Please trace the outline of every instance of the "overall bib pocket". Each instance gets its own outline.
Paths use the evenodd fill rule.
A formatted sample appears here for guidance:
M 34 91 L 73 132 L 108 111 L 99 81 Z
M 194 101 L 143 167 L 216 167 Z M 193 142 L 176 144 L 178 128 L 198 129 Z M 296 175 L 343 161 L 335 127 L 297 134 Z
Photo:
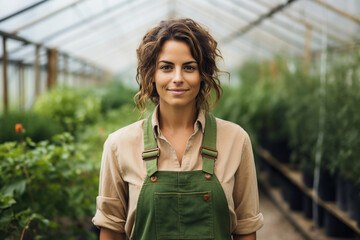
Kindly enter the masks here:
M 206 192 L 178 193 L 159 193 L 155 192 L 154 196 L 155 208 L 155 215 L 157 239 L 214 239 L 213 226 L 213 213 L 212 194 L 211 190 Z

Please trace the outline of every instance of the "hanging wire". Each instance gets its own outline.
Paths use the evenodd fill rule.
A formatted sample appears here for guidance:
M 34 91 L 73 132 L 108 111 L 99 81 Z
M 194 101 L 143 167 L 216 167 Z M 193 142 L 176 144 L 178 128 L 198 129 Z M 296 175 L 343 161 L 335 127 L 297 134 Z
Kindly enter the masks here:
M 314 188 L 316 193 L 315 196 L 315 201 L 313 201 L 313 214 L 315 222 L 319 222 L 319 207 L 317 203 L 319 199 L 319 186 L 321 165 L 323 150 L 324 135 L 325 127 L 326 111 L 325 107 L 326 91 L 327 75 L 326 77 L 327 65 L 327 55 L 328 33 L 327 35 L 328 27 L 327 23 L 328 21 L 328 12 L 326 8 L 322 8 L 322 15 L 326 17 L 326 18 L 322 25 L 322 35 L 320 71 L 320 89 L 319 96 L 320 100 L 319 117 L 319 128 L 317 140 L 316 145 L 315 157 L 314 180 Z M 316 229 L 318 227 L 315 223 Z

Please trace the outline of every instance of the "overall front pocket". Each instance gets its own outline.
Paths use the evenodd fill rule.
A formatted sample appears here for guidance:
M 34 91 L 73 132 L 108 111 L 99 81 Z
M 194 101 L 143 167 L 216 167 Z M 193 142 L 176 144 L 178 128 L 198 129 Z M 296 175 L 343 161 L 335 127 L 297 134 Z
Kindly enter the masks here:
M 155 215 L 157 239 L 214 239 L 213 228 L 213 216 L 212 195 L 210 190 L 206 192 L 180 193 L 155 193 L 154 197 L 155 207 Z

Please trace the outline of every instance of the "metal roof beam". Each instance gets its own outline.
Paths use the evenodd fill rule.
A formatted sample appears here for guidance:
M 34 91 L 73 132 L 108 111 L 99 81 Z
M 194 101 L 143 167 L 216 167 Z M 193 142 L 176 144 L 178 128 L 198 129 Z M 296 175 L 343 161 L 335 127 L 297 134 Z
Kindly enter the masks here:
M 320 0 L 312 0 L 322 6 L 327 8 L 338 14 L 355 22 L 359 24 L 360 24 L 360 18 L 359 18 L 344 11 L 324 1 Z
M 223 39 L 222 41 L 225 43 L 232 41 L 233 39 L 238 37 L 246 33 L 254 27 L 259 24 L 266 19 L 271 17 L 273 15 L 280 11 L 289 6 L 297 0 L 288 0 L 286 3 L 280 4 L 276 6 L 267 13 L 262 15 L 257 19 L 251 22 L 246 26 L 231 34 Z
M 106 36 L 110 35 L 108 33 L 100 34 L 96 34 L 99 32 L 98 29 L 106 29 L 110 26 L 112 30 L 107 32 L 114 33 L 115 28 L 119 26 L 117 24 L 115 27 L 111 27 L 109 24 L 110 19 L 106 19 L 105 21 L 101 21 L 100 23 L 95 26 L 91 26 L 91 30 L 85 31 L 81 31 L 80 33 L 76 32 L 77 33 L 76 35 L 72 34 L 64 40 L 60 41 L 60 43 L 52 44 L 50 45 L 55 45 L 62 49 L 65 49 L 64 46 L 78 42 L 83 38 L 88 36 L 88 33 L 93 34 Z M 95 45 L 99 44 L 99 41 L 93 41 L 89 44 L 81 44 L 80 49 L 84 48 L 84 47 L 88 49 L 89 48 L 95 44 Z M 132 6 L 131 6 L 130 12 L 132 11 L 131 10 L 134 10 L 139 7 L 137 3 L 136 5 Z M 123 15 L 122 12 L 118 12 L 117 14 L 121 15 L 121 20 Z M 24 57 L 28 55 L 29 54 L 25 52 L 23 55 Z M 76 48 L 76 51 L 71 53 L 76 53 L 79 49 L 80 48 Z M 93 28 L 97 30 L 97 32 L 94 32 Z M 130 13 L 129 15 L 129 17 L 133 17 Z M 18 49 L 15 50 L 21 50 L 22 48 Z M 15 51 L 10 52 L 13 54 Z M 143 2 L 137 2 L 141 4 Z M 114 16 L 109 17 L 112 19 L 113 17 Z M 103 26 L 102 28 L 100 27 Z
M 209 5 L 205 6 L 204 4 L 203 6 L 196 8 L 195 2 L 191 4 L 186 3 L 185 1 L 183 5 L 188 4 L 188 7 L 194 9 L 194 10 L 197 14 L 200 13 L 196 10 L 200 8 L 205 10 L 200 12 L 203 15 L 208 14 L 207 18 L 205 19 L 211 19 L 211 16 L 220 14 L 219 13 L 218 8 L 214 8 L 217 6 Z M 227 11 L 223 10 L 223 15 L 222 19 L 222 23 L 226 21 L 228 26 L 234 27 L 234 20 L 231 20 L 227 17 L 231 17 L 235 19 L 241 20 L 246 23 L 249 22 L 242 19 L 237 16 L 229 15 Z M 303 52 L 298 48 L 293 46 L 287 42 L 271 33 L 269 33 L 266 31 L 260 28 L 259 30 L 265 34 L 269 36 L 278 40 L 281 40 L 286 45 L 282 44 L 287 48 L 289 48 L 294 50 L 298 52 Z M 265 46 L 266 49 L 273 53 L 274 53 L 274 49 L 273 46 L 267 46 L 264 41 L 259 41 L 255 38 L 251 36 L 248 37 L 253 41 L 259 46 Z M 225 39 L 221 37 L 219 42 L 220 42 L 222 43 L 222 39 Z M 217 22 L 217 26 L 219 23 L 216 17 L 215 19 Z M 209 11 L 213 11 L 213 14 L 210 14 Z M 208 3 L 207 0 L 206 3 Z M 229 22 L 228 19 L 230 20 Z
M 28 23 L 20 27 L 19 27 L 12 32 L 13 34 L 17 34 L 18 32 L 36 24 L 42 21 L 59 13 L 65 10 L 74 6 L 84 0 L 77 0 L 77 1 L 63 7 L 55 11 L 44 16 L 34 20 L 34 21 Z
M 278 32 L 275 33 L 274 30 L 276 29 L 267 29 L 264 27 L 259 29 L 266 32 L 279 40 L 285 42 L 283 43 L 288 44 L 292 47 L 294 47 L 298 49 L 298 50 L 303 49 L 303 46 L 293 42 L 293 41 L 283 34 L 282 34 Z M 245 19 L 242 17 L 240 17 L 238 13 L 234 11 L 234 8 L 230 8 L 223 5 L 222 7 L 226 12 L 230 13 L 234 16 L 241 19 L 247 21 L 245 22 L 249 22 L 249 19 Z M 212 4 L 216 7 L 216 3 L 211 0 L 208 2 Z
M 195 8 L 197 7 L 192 5 L 194 4 L 189 4 L 186 10 L 193 9 L 193 11 L 197 13 L 198 15 L 196 16 L 204 16 L 205 19 L 215 21 L 215 25 L 213 26 L 218 26 L 220 22 L 221 23 L 225 26 L 230 26 L 230 23 L 224 25 L 225 22 L 226 21 L 219 21 L 215 18 L 212 17 L 214 16 L 207 11 L 208 10 L 199 12 L 198 9 L 200 8 Z M 255 50 L 256 52 L 260 49 L 270 55 L 274 53 L 273 48 L 268 47 L 264 44 L 260 42 L 255 39 L 251 40 L 256 44 L 252 44 L 244 39 L 245 40 L 244 43 L 248 45 L 248 46 L 257 49 Z M 211 28 L 216 30 L 216 27 Z M 184 5 L 188 4 L 185 2 L 184 2 L 185 3 Z
M 113 7 L 110 7 L 110 9 L 106 9 L 103 11 L 97 14 L 91 16 L 72 25 L 68 27 L 66 27 L 46 37 L 41 40 L 42 43 L 44 43 L 62 34 L 78 27 L 82 25 L 90 22 L 95 20 L 96 18 L 100 17 L 105 14 L 109 12 L 111 12 L 120 7 L 125 3 L 123 2 L 122 2 L 117 5 Z M 11 51 L 9 54 L 13 54 L 17 52 L 22 49 L 22 46 Z M 125 2 L 128 3 L 129 1 Z M 27 42 L 25 45 L 28 44 Z M 134 2 L 136 0 L 132 1 Z
M 99 35 L 97 34 L 103 33 L 103 35 L 108 36 L 108 32 L 113 34 L 114 29 L 118 28 L 120 24 L 118 22 L 119 20 L 123 21 L 121 23 L 127 22 L 122 19 L 125 14 L 121 14 L 123 13 L 121 12 L 116 13 L 122 18 L 116 18 L 116 19 L 112 16 L 101 21 L 99 21 L 90 28 L 92 29 L 83 29 L 82 31 L 78 31 L 71 35 L 66 37 L 65 39 L 61 39 L 61 41 L 56 41 L 55 44 L 60 46 L 63 47 L 69 44 L 73 44 L 74 42 L 78 42 L 82 39 L 87 38 L 92 34 Z M 126 10 L 126 12 L 129 12 L 128 17 L 134 18 L 133 14 L 137 14 L 134 10 L 139 9 L 138 3 L 137 5 L 131 6 L 131 8 Z M 141 7 L 144 11 L 142 12 L 146 13 L 147 9 L 144 9 L 144 4 L 148 3 L 146 2 L 142 3 Z M 154 6 L 154 4 L 153 4 L 149 6 Z M 132 20 L 130 19 L 124 19 L 127 20 Z M 110 31 L 105 31 L 108 30 Z M 114 23 L 115 20 L 115 24 Z
M 302 39 L 303 37 L 303 33 L 300 32 L 295 30 L 291 24 L 287 22 L 281 21 L 277 19 L 273 18 L 269 19 L 269 20 L 275 23 L 274 25 L 279 27 L 296 35 L 298 35 L 298 37 Z M 241 3 L 235 0 L 227 0 L 238 6 L 247 10 L 247 11 L 256 12 L 257 14 L 261 14 L 260 11 L 255 10 L 255 8 L 248 5 L 248 2 L 243 2 Z M 315 38 L 315 43 L 319 45 L 321 45 L 321 40 L 318 36 L 316 40 Z M 287 14 L 283 12 L 282 12 L 278 14 Z M 268 7 L 269 7 L 269 5 L 265 5 Z
M 343 33 L 341 34 L 346 35 L 350 38 L 354 37 L 353 36 L 350 32 L 346 31 L 345 32 L 346 28 L 342 28 L 335 25 L 328 21 L 325 24 L 325 21 L 316 16 L 309 12 L 306 12 L 306 17 L 313 22 L 315 22 L 321 26 L 321 25 L 326 24 L 330 27 L 328 28 L 331 29 L 335 31 L 337 33 Z M 292 6 L 291 11 L 293 11 L 300 15 L 304 14 L 303 13 L 302 9 L 296 6 Z M 293 16 L 291 14 L 284 12 L 281 14 Z M 308 22 L 308 24 L 310 24 L 311 26 L 315 25 Z M 267 4 L 267 2 L 262 2 L 265 4 Z M 260 0 L 255 0 L 258 1 Z
M 62 29 L 42 39 L 42 42 L 46 42 L 60 35 L 76 28 L 80 26 L 88 23 L 93 21 L 98 18 L 104 15 L 114 11 L 119 8 L 132 2 L 138 1 L 139 0 L 134 0 L 132 1 L 120 2 L 120 3 L 113 6 L 102 11 L 101 12 L 94 15 L 89 16 L 89 17 L 82 20 L 76 23 L 75 23 L 68 27 Z
M 47 2 L 49 0 L 43 0 L 41 1 L 36 3 L 32 5 L 22 9 L 5 17 L 1 19 L 0 18 L 0 23 L 7 20 L 20 14 L 36 7 L 42 4 L 43 3 Z
M 300 18 L 294 16 L 288 13 L 284 12 L 280 13 L 282 14 L 288 18 L 296 22 L 298 22 L 302 24 L 306 27 L 309 27 L 314 30 L 320 33 L 324 32 L 323 31 L 321 28 L 315 25 L 310 23 L 310 22 Z M 341 38 L 338 37 L 338 35 L 327 33 L 328 36 L 332 39 L 339 42 L 344 43 L 350 43 L 345 40 Z M 260 0 L 254 0 L 258 3 L 269 8 L 272 8 L 272 6 L 268 3 L 264 1 Z

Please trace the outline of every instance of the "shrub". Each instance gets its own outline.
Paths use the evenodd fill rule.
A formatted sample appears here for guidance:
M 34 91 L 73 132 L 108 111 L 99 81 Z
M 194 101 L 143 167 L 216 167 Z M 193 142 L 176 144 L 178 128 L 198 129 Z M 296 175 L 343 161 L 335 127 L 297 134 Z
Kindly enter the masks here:
M 134 103 L 133 99 L 136 92 L 135 90 L 129 88 L 124 86 L 121 82 L 121 81 L 114 80 L 109 84 L 97 89 L 96 91 L 96 95 L 100 98 L 101 98 L 101 108 L 103 113 L 105 113 L 110 110 L 119 108 L 123 105 L 128 104 L 132 104 Z
M 77 130 L 81 130 L 87 124 L 93 123 L 97 121 L 101 112 L 101 99 L 95 95 L 92 91 L 77 90 L 72 88 L 54 88 L 38 98 L 34 105 L 34 111 L 40 114 L 47 116 L 60 123 L 65 130 L 74 134 Z
M 34 144 L 29 138 L 21 142 L 8 142 L 0 145 L 0 239 L 20 239 L 23 230 L 26 234 L 26 239 L 73 239 L 77 235 L 82 235 L 91 240 L 91 234 L 81 229 L 85 216 L 90 216 L 94 211 L 94 199 L 97 193 L 97 178 L 98 172 L 93 163 L 89 162 L 86 154 L 87 146 L 74 143 L 74 138 L 68 133 L 54 136 L 52 141 L 42 141 Z
M 53 135 L 61 133 L 63 130 L 62 126 L 57 122 L 53 120 L 49 117 L 38 114 L 34 112 L 29 111 L 27 112 L 11 112 L 7 114 L 0 117 L 0 143 L 8 141 L 12 141 L 19 140 L 20 135 L 14 131 L 14 125 L 20 122 L 26 131 L 26 135 L 32 139 L 36 142 L 43 140 L 50 139 Z

